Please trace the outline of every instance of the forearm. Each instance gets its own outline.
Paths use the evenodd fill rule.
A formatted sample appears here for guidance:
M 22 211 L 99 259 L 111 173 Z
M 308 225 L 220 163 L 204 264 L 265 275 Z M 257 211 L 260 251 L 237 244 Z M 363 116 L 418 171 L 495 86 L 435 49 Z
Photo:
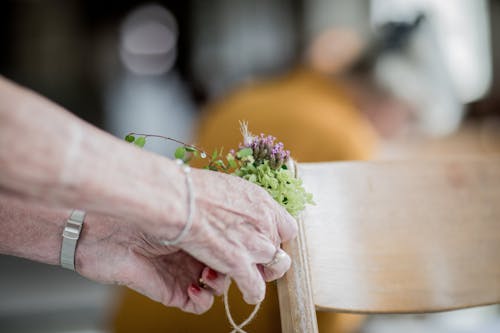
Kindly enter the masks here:
M 49 264 L 58 264 L 62 238 L 62 231 L 64 227 L 65 220 L 68 218 L 70 211 L 65 209 L 49 209 L 35 206 L 4 195 L 0 195 L 0 253 L 10 255 L 16 256 Z
M 63 230 L 72 210 L 65 209 L 44 207 L 24 201 L 14 197 L 0 194 L 0 253 L 24 258 L 48 264 L 59 265 Z M 141 240 L 132 236 L 137 228 L 121 220 L 102 215 L 92 213 L 86 215 L 75 253 L 75 262 L 76 270 L 84 276 L 102 282 L 119 282 L 120 270 L 128 271 L 123 267 L 123 263 L 128 263 L 127 257 L 133 252 L 141 251 L 137 245 Z
M 55 206 L 80 208 L 122 218 L 126 217 L 131 220 L 154 221 L 163 221 L 172 226 L 172 231 L 164 230 L 169 234 L 175 235 L 185 216 L 184 205 L 178 205 L 178 199 L 186 197 L 182 174 L 177 166 L 160 157 L 136 148 L 86 123 L 44 98 L 0 78 L 0 190 L 16 192 L 19 196 L 41 203 Z

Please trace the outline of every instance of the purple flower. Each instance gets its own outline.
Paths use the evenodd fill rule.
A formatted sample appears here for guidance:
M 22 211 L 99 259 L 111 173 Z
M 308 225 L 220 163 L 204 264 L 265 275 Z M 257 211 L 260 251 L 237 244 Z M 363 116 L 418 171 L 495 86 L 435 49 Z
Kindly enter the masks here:
M 251 148 L 253 152 L 253 156 L 256 163 L 262 163 L 266 160 L 268 160 L 269 164 L 272 168 L 277 169 L 287 162 L 290 156 L 290 152 L 284 149 L 284 144 L 280 142 L 275 143 L 276 138 L 270 135 L 266 136 L 262 133 L 258 136 L 254 136 L 252 140 L 240 146 L 240 148 Z

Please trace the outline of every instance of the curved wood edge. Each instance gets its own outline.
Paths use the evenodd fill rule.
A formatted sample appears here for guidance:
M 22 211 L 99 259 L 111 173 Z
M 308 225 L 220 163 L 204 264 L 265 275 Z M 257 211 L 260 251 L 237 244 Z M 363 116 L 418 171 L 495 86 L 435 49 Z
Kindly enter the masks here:
M 303 221 L 300 217 L 298 220 L 298 234 L 296 238 L 282 245 L 283 249 L 288 253 L 292 260 L 291 267 L 284 277 L 278 280 L 277 284 L 282 332 L 285 333 L 318 333 L 318 328 L 314 302 L 313 297 L 305 232 Z M 294 173 L 297 177 L 297 164 L 294 162 Z
M 499 301 L 482 303 L 476 303 L 468 305 L 458 306 L 454 307 L 450 307 L 428 308 L 420 310 L 410 310 L 406 311 L 397 309 L 378 310 L 362 309 L 352 310 L 341 308 L 324 307 L 320 305 L 315 306 L 317 311 L 328 312 L 342 313 L 355 314 L 363 314 L 367 315 L 374 314 L 418 314 L 437 313 L 458 310 L 467 309 L 475 307 L 480 307 L 487 306 L 496 305 L 500 304 L 500 299 Z

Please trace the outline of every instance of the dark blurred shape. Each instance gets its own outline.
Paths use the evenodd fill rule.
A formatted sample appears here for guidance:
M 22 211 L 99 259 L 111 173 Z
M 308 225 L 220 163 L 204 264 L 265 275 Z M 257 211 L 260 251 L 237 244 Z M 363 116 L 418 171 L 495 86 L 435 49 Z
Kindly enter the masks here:
M 365 73 L 373 69 L 376 59 L 387 52 L 403 52 L 408 46 L 411 40 L 412 36 L 417 30 L 425 18 L 424 14 L 420 13 L 412 22 L 390 22 L 385 24 L 380 27 L 378 32 L 360 58 L 354 63 L 350 69 L 354 73 L 358 72 Z
M 243 1 L 222 0 L 206 1 L 195 0 L 192 7 L 190 45 L 191 52 L 189 57 L 193 81 L 205 94 L 207 98 L 220 96 L 243 82 L 284 72 L 296 61 L 297 32 L 296 1 L 288 0 L 269 1 L 265 0 Z

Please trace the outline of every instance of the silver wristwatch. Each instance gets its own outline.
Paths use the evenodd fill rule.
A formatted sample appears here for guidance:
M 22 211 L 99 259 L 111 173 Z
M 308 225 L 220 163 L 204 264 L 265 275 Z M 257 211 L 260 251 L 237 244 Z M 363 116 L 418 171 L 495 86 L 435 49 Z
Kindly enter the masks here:
M 63 236 L 60 256 L 60 260 L 61 266 L 68 269 L 75 271 L 75 253 L 77 244 L 82 228 L 84 220 L 86 213 L 80 210 L 73 210 L 71 214 L 66 223 L 62 236 Z

